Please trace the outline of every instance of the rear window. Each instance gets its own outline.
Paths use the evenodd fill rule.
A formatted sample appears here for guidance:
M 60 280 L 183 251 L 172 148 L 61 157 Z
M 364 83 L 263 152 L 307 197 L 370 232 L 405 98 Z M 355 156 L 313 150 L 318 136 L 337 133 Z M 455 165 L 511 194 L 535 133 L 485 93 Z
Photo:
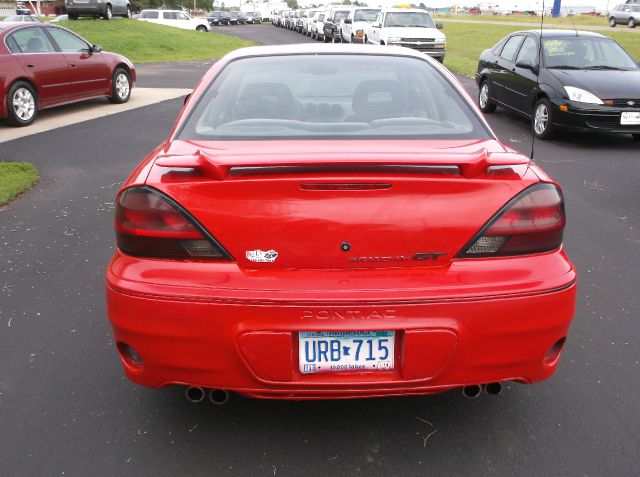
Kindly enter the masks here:
M 139 16 L 140 19 L 158 19 L 159 14 L 158 13 L 157 11 L 142 11 Z
M 476 115 L 448 81 L 426 61 L 404 57 L 357 55 L 298 55 L 246 58 L 233 61 L 216 77 L 178 134 L 179 139 L 225 140 L 307 138 L 486 138 L 490 136 Z
M 38 27 L 31 28 L 22 28 L 9 35 L 7 39 L 7 45 L 12 53 L 23 53 L 27 54 L 42 53 L 51 53 L 55 51 L 53 46 L 44 32 Z

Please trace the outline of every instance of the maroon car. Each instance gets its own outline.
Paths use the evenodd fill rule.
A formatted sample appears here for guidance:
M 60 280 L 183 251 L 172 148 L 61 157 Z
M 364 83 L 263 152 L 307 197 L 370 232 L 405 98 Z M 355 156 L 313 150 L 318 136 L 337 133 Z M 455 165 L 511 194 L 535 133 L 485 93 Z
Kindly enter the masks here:
M 0 23 L 0 118 L 7 118 L 9 124 L 16 126 L 25 126 L 34 122 L 39 110 L 96 97 L 106 97 L 113 103 L 123 103 L 128 101 L 136 79 L 135 67 L 127 58 L 113 53 L 103 52 L 100 46 L 91 44 L 67 29 L 48 24 Z

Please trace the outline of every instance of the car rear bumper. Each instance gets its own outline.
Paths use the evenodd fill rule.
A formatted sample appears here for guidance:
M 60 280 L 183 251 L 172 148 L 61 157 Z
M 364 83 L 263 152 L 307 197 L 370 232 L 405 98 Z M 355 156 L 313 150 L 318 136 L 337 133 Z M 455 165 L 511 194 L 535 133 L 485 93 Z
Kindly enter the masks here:
M 621 125 L 621 116 L 622 112 L 640 112 L 640 108 L 619 108 L 594 105 L 586 108 L 578 103 L 562 100 L 553 101 L 554 106 L 553 115 L 553 123 L 561 129 L 580 132 L 624 133 L 636 134 L 640 133 L 640 125 Z M 565 112 L 559 109 L 562 104 L 568 106 L 569 110 Z
M 234 280 L 223 272 L 217 287 L 195 287 L 186 280 L 180 287 L 138 282 L 134 276 L 146 269 L 145 276 L 154 276 L 148 262 L 116 254 L 107 272 L 107 310 L 126 375 L 134 382 L 155 388 L 178 384 L 224 389 L 255 397 L 286 399 L 322 399 L 434 393 L 465 385 L 511 380 L 528 383 L 544 380 L 553 374 L 574 313 L 576 297 L 575 271 L 562 252 L 547 255 L 545 261 L 556 261 L 555 271 L 565 270 L 553 279 L 531 282 L 528 292 L 520 287 L 513 293 L 499 286 L 466 296 L 458 291 L 438 298 L 426 291 L 422 294 L 407 287 L 410 282 L 398 283 L 383 293 L 375 289 L 297 290 L 295 277 L 281 289 L 265 287 L 260 273 L 245 273 L 256 289 L 230 287 Z M 302 374 L 298 371 L 298 333 L 304 331 L 372 331 L 395 330 L 396 365 L 393 371 Z M 142 364 L 133 363 L 123 351 L 123 344 L 133 348 L 142 359 Z M 357 271 L 368 284 L 371 271 Z M 513 269 L 514 277 L 522 278 L 527 271 Z M 352 277 L 343 283 L 358 283 Z M 524 264 L 520 257 L 513 265 Z

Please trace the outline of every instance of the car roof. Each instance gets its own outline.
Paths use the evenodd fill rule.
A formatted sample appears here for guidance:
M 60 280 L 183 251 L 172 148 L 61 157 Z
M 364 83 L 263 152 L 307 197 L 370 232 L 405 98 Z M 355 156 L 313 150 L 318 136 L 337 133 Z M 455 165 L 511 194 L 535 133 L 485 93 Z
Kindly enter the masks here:
M 183 12 L 182 10 L 168 9 L 144 9 L 140 12 L 149 11 L 166 12 Z
M 365 48 L 358 44 L 319 44 L 302 43 L 298 44 L 257 46 L 242 48 L 229 53 L 228 60 L 251 57 L 259 57 L 292 55 L 315 54 L 352 54 L 376 56 L 400 56 L 417 58 L 424 60 L 426 56 L 419 51 L 404 47 L 371 45 Z
M 416 13 L 414 12 L 428 13 L 427 11 L 422 9 L 408 8 L 387 8 L 381 10 L 386 13 L 393 12 L 409 12 Z
M 513 33 L 527 33 L 535 35 L 538 37 L 542 36 L 543 38 L 564 37 L 572 37 L 570 36 L 579 37 L 608 38 L 604 35 L 594 32 L 590 31 L 576 30 L 571 30 L 549 29 L 545 30 L 535 29 L 530 30 L 526 30 Z

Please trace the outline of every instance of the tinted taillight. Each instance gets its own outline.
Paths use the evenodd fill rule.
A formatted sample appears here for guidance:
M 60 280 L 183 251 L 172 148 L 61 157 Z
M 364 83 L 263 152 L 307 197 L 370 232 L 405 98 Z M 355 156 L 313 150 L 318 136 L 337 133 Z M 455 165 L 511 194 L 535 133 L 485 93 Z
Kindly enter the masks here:
M 181 207 L 171 199 L 155 189 L 144 187 L 137 187 L 122 191 L 116 201 L 115 227 L 118 247 L 125 253 L 137 256 L 161 258 L 203 259 L 231 260 L 230 256 L 202 226 Z
M 458 254 L 459 258 L 518 255 L 545 252 L 558 248 L 562 243 L 563 230 L 566 222 L 563 198 L 560 190 L 554 184 L 537 184 L 526 189 L 503 207 Z

